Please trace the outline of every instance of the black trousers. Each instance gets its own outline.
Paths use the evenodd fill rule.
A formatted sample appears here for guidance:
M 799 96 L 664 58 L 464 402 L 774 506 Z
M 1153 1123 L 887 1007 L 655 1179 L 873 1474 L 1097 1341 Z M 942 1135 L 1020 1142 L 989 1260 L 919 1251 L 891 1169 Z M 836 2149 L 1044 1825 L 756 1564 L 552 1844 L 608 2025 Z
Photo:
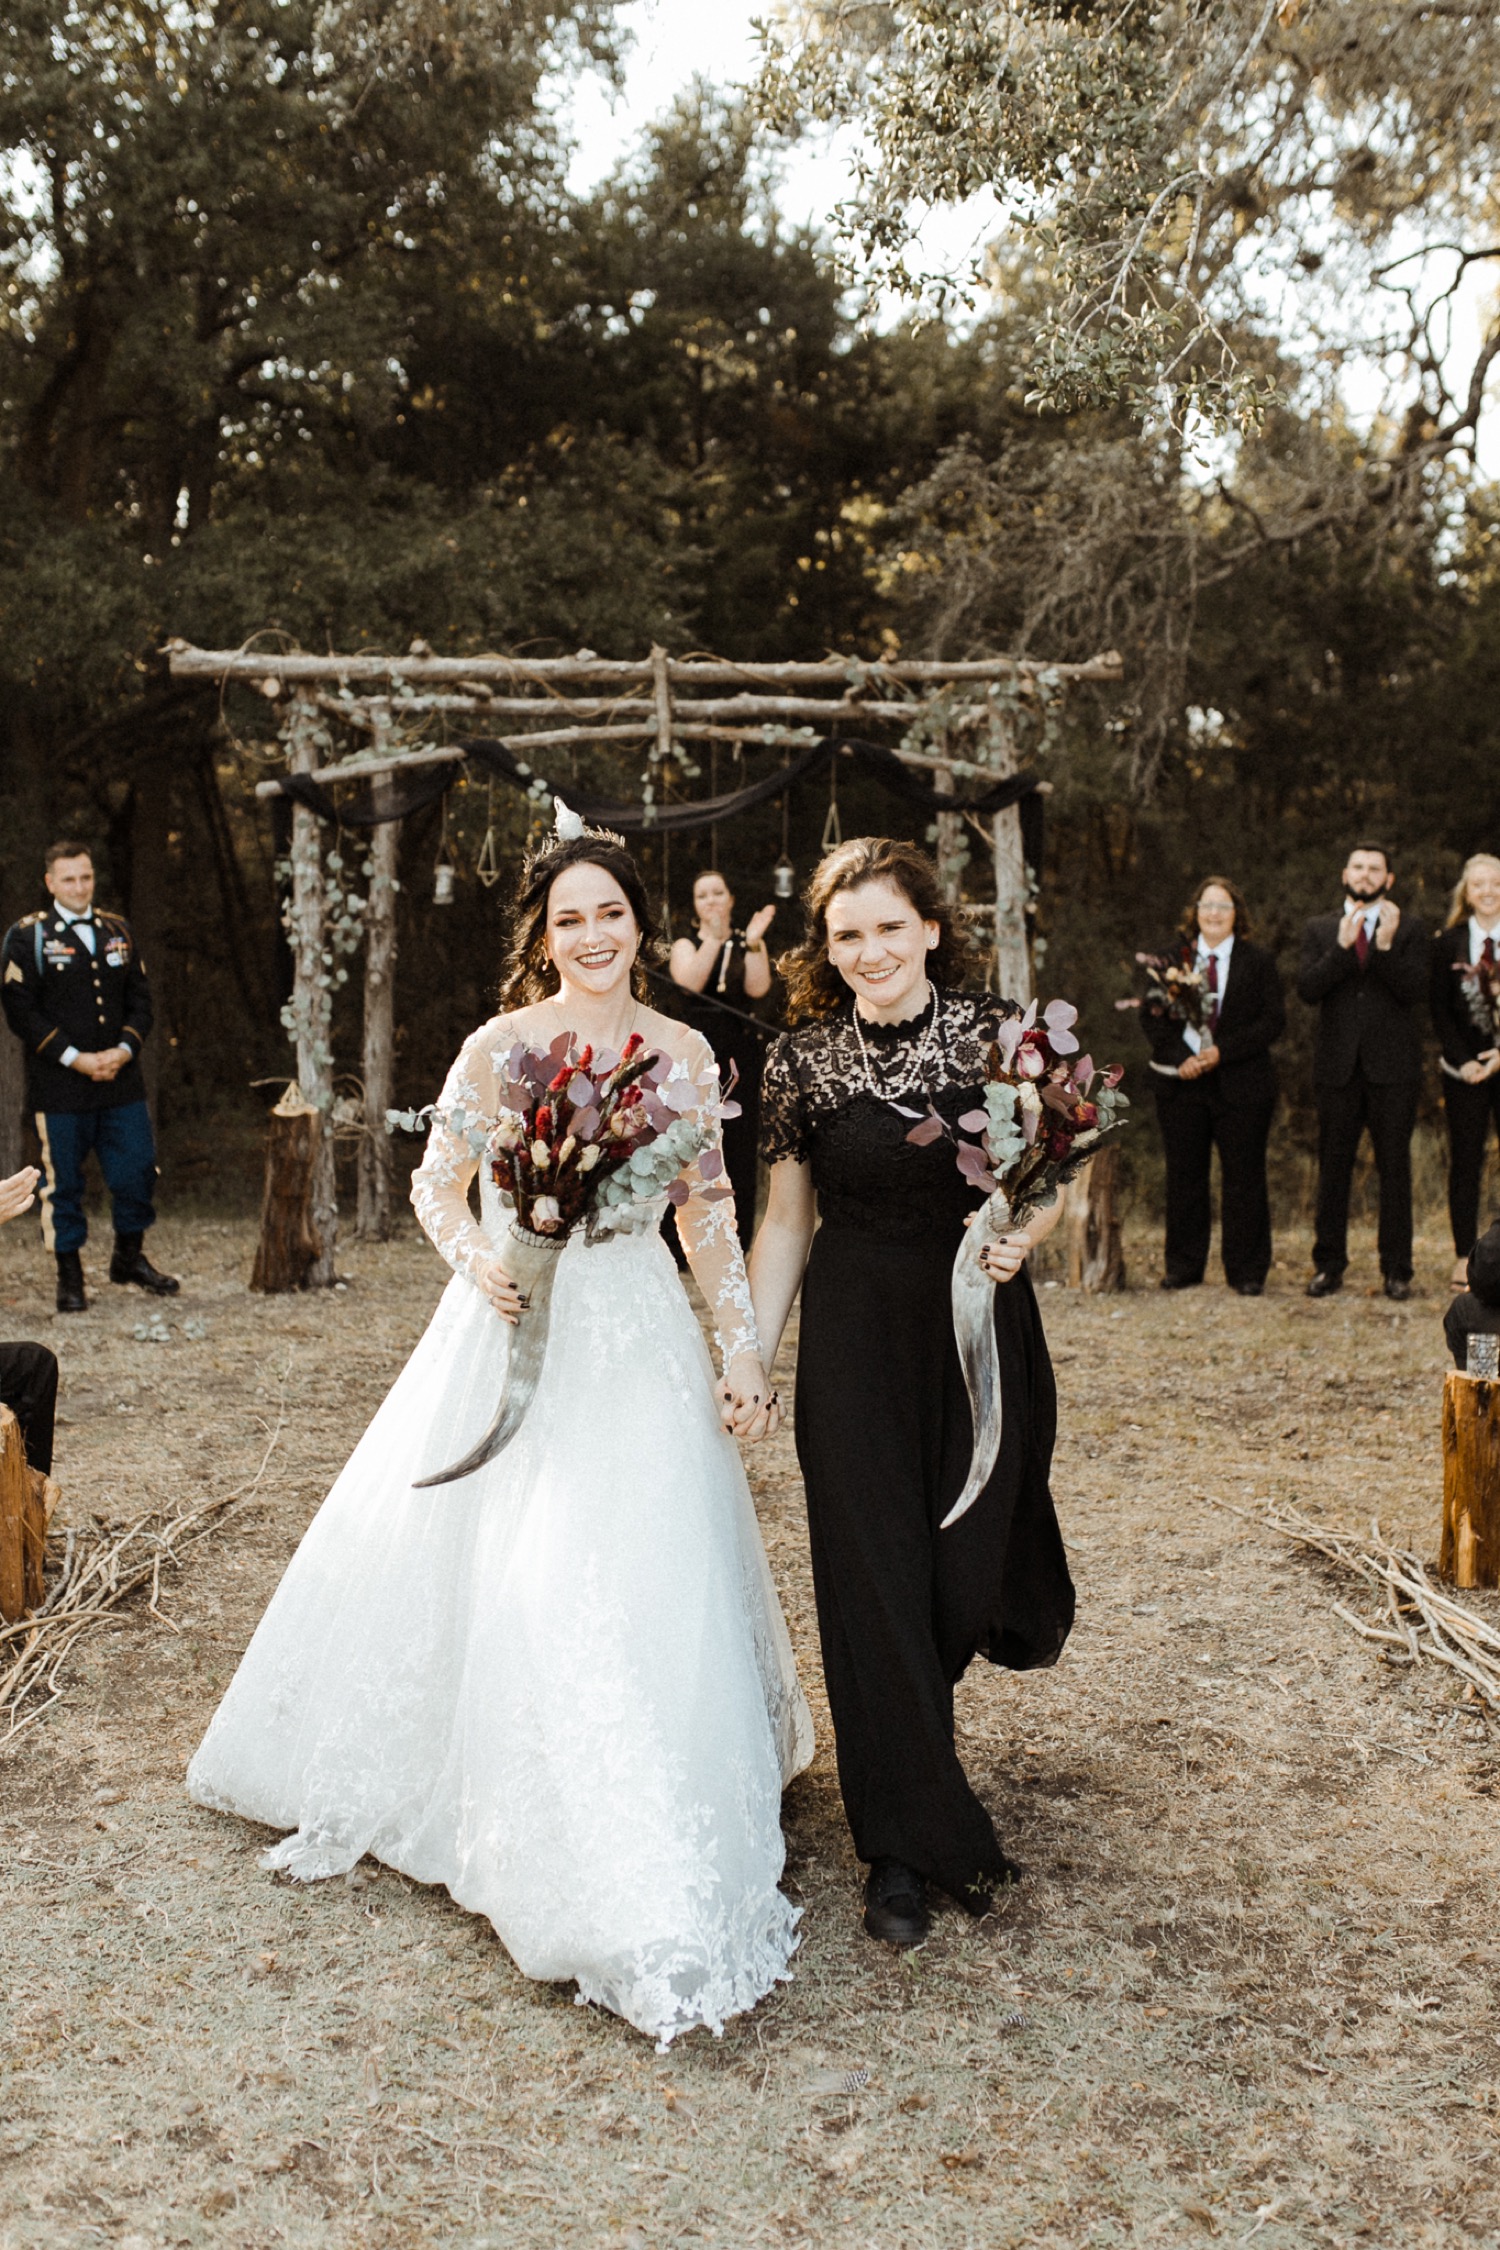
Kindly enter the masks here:
M 1480 1182 L 1491 1118 L 1500 1132 L 1500 1075 L 1473 1086 L 1443 1073 L 1443 1089 L 1450 1150 L 1448 1201 L 1456 1257 L 1468 1257 L 1477 1238 Z
M 0 1403 L 14 1411 L 23 1433 L 29 1466 L 47 1475 L 52 1467 L 55 1412 L 58 1387 L 58 1361 L 50 1349 L 32 1342 L 0 1343 Z
M 1317 1271 L 1340 1275 L 1347 1265 L 1347 1228 L 1350 1191 L 1361 1134 L 1368 1130 L 1379 1178 L 1378 1262 L 1385 1279 L 1410 1280 L 1412 1273 L 1412 1193 L 1410 1144 L 1416 1118 L 1419 1084 L 1415 1079 L 1389 1084 L 1373 1084 L 1357 1069 L 1348 1084 L 1340 1087 L 1318 1086 L 1316 1092 L 1319 1126 L 1319 1177 L 1313 1262 Z
M 1218 1148 L 1221 1179 L 1221 1251 L 1226 1278 L 1231 1286 L 1263 1285 L 1271 1264 L 1272 1238 L 1266 1171 L 1266 1153 L 1276 1094 L 1243 1103 L 1230 1102 L 1198 1081 L 1178 1082 L 1158 1092 L 1156 1105 L 1166 1159 L 1166 1276 L 1182 1283 L 1202 1281 L 1208 1259 L 1211 1230 L 1210 1172 L 1213 1149 Z

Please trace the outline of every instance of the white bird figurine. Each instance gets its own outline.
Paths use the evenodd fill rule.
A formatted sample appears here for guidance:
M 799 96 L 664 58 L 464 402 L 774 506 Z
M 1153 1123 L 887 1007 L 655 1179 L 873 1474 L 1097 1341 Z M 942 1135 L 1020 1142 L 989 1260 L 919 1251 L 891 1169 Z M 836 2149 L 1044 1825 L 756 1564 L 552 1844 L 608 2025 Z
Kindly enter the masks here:
M 585 834 L 585 823 L 582 817 L 567 806 L 561 798 L 554 796 L 555 815 L 554 832 L 559 843 L 565 844 L 580 839 Z

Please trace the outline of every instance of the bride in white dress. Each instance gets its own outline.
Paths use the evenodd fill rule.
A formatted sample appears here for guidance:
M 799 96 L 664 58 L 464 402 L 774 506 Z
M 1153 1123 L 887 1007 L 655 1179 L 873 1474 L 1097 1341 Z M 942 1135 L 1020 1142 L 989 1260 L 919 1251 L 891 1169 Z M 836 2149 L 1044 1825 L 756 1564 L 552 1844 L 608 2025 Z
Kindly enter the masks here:
M 261 1863 L 307 1881 L 342 1874 L 367 1853 L 488 1918 L 525 1975 L 577 1982 L 578 1998 L 607 2006 L 659 2042 L 750 2008 L 788 1971 L 798 1913 L 782 1894 L 781 1789 L 811 1758 L 811 1726 L 735 1442 L 774 1430 L 779 1412 L 762 1370 L 731 1200 L 707 1201 L 695 1162 L 677 1220 L 688 1259 L 716 1322 L 725 1375 L 717 1388 L 702 1336 L 655 1221 L 591 1244 L 574 1234 L 557 1256 L 547 1350 L 531 1407 L 505 1451 L 463 1481 L 413 1488 L 466 1454 L 491 1423 L 506 1373 L 513 1323 L 528 1316 L 503 1263 L 507 1213 L 486 1177 L 477 1224 L 467 1199 L 478 1161 L 449 1117 L 495 1118 L 498 1062 L 518 1039 L 545 1048 L 562 1032 L 617 1051 L 634 1029 L 712 1104 L 719 1094 L 713 1057 L 701 1036 L 633 997 L 632 967 L 653 932 L 640 876 L 619 840 L 589 833 L 539 854 L 522 881 L 505 1010 L 468 1039 L 449 1076 L 411 1199 L 454 1277 L 421 1341 L 305 1534 L 188 1771 L 197 1802 L 292 1832 Z

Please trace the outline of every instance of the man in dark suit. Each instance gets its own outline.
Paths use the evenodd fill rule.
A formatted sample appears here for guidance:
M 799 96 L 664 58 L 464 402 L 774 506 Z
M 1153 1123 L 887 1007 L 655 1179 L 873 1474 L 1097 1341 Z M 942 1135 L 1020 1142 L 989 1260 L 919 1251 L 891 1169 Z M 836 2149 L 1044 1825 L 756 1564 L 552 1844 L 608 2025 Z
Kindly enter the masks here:
M 143 1249 L 145 1232 L 154 1223 L 155 1147 L 139 1056 L 152 1024 L 150 988 L 126 921 L 93 908 L 94 870 L 88 847 L 66 840 L 48 850 L 44 877 L 52 908 L 26 916 L 4 935 L 0 987 L 7 1022 L 26 1048 L 28 1103 L 35 1116 L 43 1157 L 42 1236 L 57 1258 L 57 1309 L 62 1313 L 86 1310 L 81 1254 L 87 1231 L 83 1202 L 85 1161 L 93 1150 L 111 1194 L 115 1236 L 109 1279 L 160 1294 L 176 1293 L 178 1282 L 154 1268 Z
M 1368 1130 L 1380 1181 L 1379 1256 L 1386 1296 L 1402 1301 L 1412 1294 L 1412 1205 L 1410 1143 L 1415 1122 L 1422 1061 L 1421 1007 L 1429 977 L 1429 939 L 1421 927 L 1405 919 L 1389 895 L 1395 877 L 1385 846 L 1363 842 L 1352 849 L 1343 872 L 1344 909 L 1314 918 L 1305 928 L 1297 985 L 1302 1000 L 1321 1009 L 1313 1072 L 1319 1120 L 1319 1182 L 1311 1296 L 1323 1298 L 1340 1290 L 1346 1265 L 1349 1193 L 1361 1134 Z

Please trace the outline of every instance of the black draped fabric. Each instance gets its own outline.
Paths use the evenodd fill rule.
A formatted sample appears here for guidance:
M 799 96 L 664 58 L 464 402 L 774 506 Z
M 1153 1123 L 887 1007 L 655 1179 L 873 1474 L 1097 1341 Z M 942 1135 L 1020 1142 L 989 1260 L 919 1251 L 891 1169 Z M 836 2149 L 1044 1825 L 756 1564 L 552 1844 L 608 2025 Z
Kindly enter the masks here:
M 1005 1861 L 991 1816 L 965 1777 L 954 1742 L 954 1686 L 976 1654 L 1016 1670 L 1054 1663 L 1072 1625 L 1075 1598 L 1048 1482 L 1056 1425 L 1055 1387 L 1036 1299 L 1026 1272 L 994 1291 L 1004 1431 L 997 1466 L 984 1492 L 950 1531 L 937 1528 L 962 1486 L 971 1456 L 972 1424 L 951 1324 L 950 1274 L 966 1214 L 976 1206 L 946 1143 L 919 1149 L 905 1139 L 912 1120 L 870 1091 L 851 1010 L 781 1037 L 769 1052 L 762 1094 L 762 1154 L 809 1162 L 821 1217 L 803 1285 L 795 1432 L 806 1492 L 820 1634 L 844 1800 L 860 1858 L 896 1857 L 956 1895 L 1003 1874 Z M 937 996 L 935 1020 L 861 1028 L 876 1086 L 894 1091 L 909 1075 L 939 1110 L 951 1120 L 975 1104 L 986 1048 L 1006 1003 L 949 992 Z M 928 1041 L 920 1073 L 909 1070 L 925 1034 Z
M 745 988 L 746 958 L 742 936 L 737 932 L 719 952 L 703 995 L 673 983 L 671 1005 L 673 1012 L 700 1032 L 712 1048 L 725 1086 L 735 1073 L 734 1100 L 740 1107 L 740 1117 L 726 1120 L 722 1128 L 725 1164 L 736 1201 L 736 1216 L 742 1247 L 748 1252 L 754 1224 L 757 1186 L 761 1080 L 767 1034 L 748 1018 L 753 1007 Z
M 733 793 L 666 803 L 619 802 L 602 798 L 571 782 L 556 784 L 502 740 L 472 736 L 454 743 L 451 760 L 387 773 L 378 793 L 371 781 L 354 777 L 354 787 L 337 804 L 324 786 L 307 775 L 287 775 L 279 782 L 282 796 L 300 803 L 325 822 L 359 830 L 403 817 L 439 799 L 457 778 L 459 766 L 468 759 L 490 776 L 548 803 L 557 793 L 589 822 L 623 833 L 691 832 L 740 815 L 780 796 L 841 758 L 852 760 L 904 798 L 928 811 L 970 812 L 987 817 L 1018 801 L 1022 807 L 1023 838 L 1029 863 L 1039 868 L 1042 854 L 1041 804 L 1038 774 L 1033 769 L 939 798 L 932 782 L 908 766 L 888 747 L 859 739 L 819 738 L 798 748 L 795 757 Z

